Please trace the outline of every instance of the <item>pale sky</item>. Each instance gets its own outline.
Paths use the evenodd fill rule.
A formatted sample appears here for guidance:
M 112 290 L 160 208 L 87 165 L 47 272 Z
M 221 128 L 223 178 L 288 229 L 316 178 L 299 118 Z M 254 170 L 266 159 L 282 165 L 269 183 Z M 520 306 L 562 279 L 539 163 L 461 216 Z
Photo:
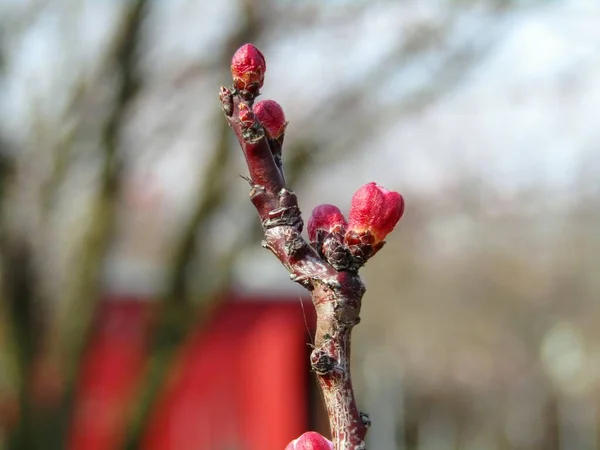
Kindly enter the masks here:
M 506 195 L 533 184 L 547 185 L 564 195 L 577 179 L 584 155 L 588 155 L 587 170 L 600 175 L 600 157 L 589 157 L 598 152 L 600 99 L 600 1 L 566 0 L 521 8 L 496 21 L 477 10 L 460 18 L 460 25 L 450 34 L 449 43 L 478 45 L 486 39 L 495 39 L 493 47 L 461 83 L 432 106 L 387 128 L 365 149 L 332 169 L 313 170 L 311 188 L 302 192 L 301 205 L 307 213 L 315 204 L 326 202 L 348 207 L 351 192 L 366 182 L 375 181 L 394 190 L 436 193 L 455 182 L 466 168 Z M 207 79 L 166 100 L 160 89 L 191 59 L 210 61 L 213 49 L 236 24 L 235 1 L 201 2 L 179 0 L 155 2 L 155 12 L 146 27 L 153 37 L 143 61 L 153 92 L 132 121 L 132 136 L 140 149 L 157 159 L 152 168 L 163 189 L 166 203 L 175 216 L 186 209 L 197 181 L 197 169 L 212 141 L 199 142 L 198 136 L 212 137 L 211 129 L 204 129 L 215 111 L 217 85 L 228 81 Z M 317 23 L 311 28 L 300 27 L 276 35 L 261 48 L 268 58 L 266 98 L 274 98 L 283 105 L 289 122 L 288 139 L 294 139 L 294 126 L 302 125 L 306 112 L 317 113 L 322 94 L 337 84 L 349 83 L 385 55 L 403 35 L 404 25 L 417 21 L 435 21 L 444 18 L 446 2 L 431 1 L 411 4 L 388 2 L 372 5 L 365 14 L 346 26 L 337 24 L 335 17 L 343 12 L 340 1 L 326 13 L 332 22 Z M 67 1 L 51 2 L 37 20 L 29 24 L 19 40 L 9 34 L 9 64 L 6 82 L 0 86 L 0 111 L 4 133 L 16 142 L 26 143 L 32 120 L 32 107 L 59 127 L 66 95 L 80 75 L 93 71 L 114 25 L 119 1 L 81 0 L 74 8 L 63 8 Z M 435 54 L 424 55 L 410 70 L 399 71 L 397 83 L 381 92 L 374 90 L 373 100 L 392 103 L 430 76 L 438 59 Z M 161 126 L 164 116 L 185 106 L 189 111 L 192 97 L 196 103 L 177 130 L 178 140 L 164 142 L 150 131 Z M 12 14 L 28 5 L 26 1 L 0 0 L 0 16 L 9 27 L 19 27 Z M 273 280 L 288 284 L 279 270 L 273 269 Z M 254 278 L 271 283 L 262 271 L 259 278 L 248 272 L 248 283 Z M 290 90 L 289 86 L 304 86 L 301 91 Z

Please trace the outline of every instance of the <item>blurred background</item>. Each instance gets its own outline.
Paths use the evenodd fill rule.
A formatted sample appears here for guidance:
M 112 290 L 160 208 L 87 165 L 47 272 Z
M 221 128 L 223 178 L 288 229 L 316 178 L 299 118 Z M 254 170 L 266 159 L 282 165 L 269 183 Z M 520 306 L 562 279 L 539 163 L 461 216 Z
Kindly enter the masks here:
M 353 374 L 360 406 L 372 415 L 369 448 L 413 450 L 589 450 L 600 449 L 600 253 L 600 3 L 595 0 L 331 0 L 225 0 L 210 2 L 187 0 L 0 0 L 0 449 L 141 449 L 277 450 L 309 428 L 327 433 L 327 425 L 307 362 L 314 319 L 311 303 L 270 253 L 260 248 L 261 230 L 240 174 L 247 174 L 241 153 L 219 110 L 218 87 L 230 83 L 229 64 L 232 53 L 244 42 L 254 42 L 266 55 L 268 67 L 263 97 L 278 100 L 290 121 L 283 155 L 289 184 L 298 194 L 305 218 L 318 203 L 334 203 L 347 211 L 353 191 L 371 180 L 404 194 L 407 212 L 384 249 L 363 271 L 368 290 L 353 341 Z

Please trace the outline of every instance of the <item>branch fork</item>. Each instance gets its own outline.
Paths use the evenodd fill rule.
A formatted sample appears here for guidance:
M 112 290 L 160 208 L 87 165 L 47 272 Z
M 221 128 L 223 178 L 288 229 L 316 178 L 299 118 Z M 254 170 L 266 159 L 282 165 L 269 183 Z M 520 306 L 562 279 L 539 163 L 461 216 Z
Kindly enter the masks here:
M 286 123 L 282 108 L 275 102 L 268 100 L 253 104 L 262 86 L 266 69 L 265 57 L 252 44 L 245 44 L 234 54 L 232 61 L 233 84 L 220 90 L 220 101 L 226 120 L 236 135 L 246 160 L 249 172 L 250 198 L 259 215 L 264 232 L 263 247 L 268 248 L 290 272 L 290 278 L 310 291 L 317 317 L 317 325 L 314 348 L 310 357 L 311 366 L 317 377 L 328 414 L 333 442 L 335 450 L 365 450 L 365 438 L 370 422 L 368 415 L 358 409 L 350 375 L 351 329 L 360 322 L 361 303 L 365 290 L 357 270 L 384 245 L 383 237 L 393 229 L 403 212 L 404 203 L 400 195 L 370 183 L 354 194 L 349 224 L 334 205 L 322 205 L 314 210 L 309 222 L 310 245 L 302 236 L 303 222 L 296 195 L 286 186 L 281 155 Z M 316 433 L 309 432 L 292 442 L 288 448 L 302 449 L 303 436 L 313 439 Z M 333 448 L 312 446 L 304 448 Z M 320 442 L 330 442 L 323 438 Z

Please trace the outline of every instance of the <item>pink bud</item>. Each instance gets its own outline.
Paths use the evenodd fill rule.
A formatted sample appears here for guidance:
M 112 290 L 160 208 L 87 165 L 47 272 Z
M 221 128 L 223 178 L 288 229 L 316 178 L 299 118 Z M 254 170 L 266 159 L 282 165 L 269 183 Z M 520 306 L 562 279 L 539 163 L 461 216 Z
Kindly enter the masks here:
M 284 450 L 333 450 L 334 448 L 333 443 L 318 433 L 311 431 L 303 434 L 298 438 L 289 443 Z
M 316 242 L 317 238 L 317 233 L 320 229 L 327 233 L 344 232 L 347 224 L 346 220 L 337 206 L 329 204 L 323 204 L 314 208 L 308 222 L 308 234 L 311 242 Z
M 380 243 L 392 231 L 403 214 L 404 210 L 404 198 L 397 192 L 389 191 L 373 182 L 371 182 L 361 187 L 354 195 L 351 202 L 349 217 L 348 234 L 359 235 L 368 232 L 374 237 L 373 245 Z
M 272 100 L 264 100 L 254 104 L 254 113 L 263 126 L 268 137 L 275 139 L 277 139 L 284 133 L 287 124 L 283 110 L 279 104 Z
M 266 70 L 266 63 L 263 55 L 253 44 L 245 44 L 236 51 L 232 58 L 231 71 L 235 87 L 242 90 L 251 90 L 255 93 L 262 87 Z

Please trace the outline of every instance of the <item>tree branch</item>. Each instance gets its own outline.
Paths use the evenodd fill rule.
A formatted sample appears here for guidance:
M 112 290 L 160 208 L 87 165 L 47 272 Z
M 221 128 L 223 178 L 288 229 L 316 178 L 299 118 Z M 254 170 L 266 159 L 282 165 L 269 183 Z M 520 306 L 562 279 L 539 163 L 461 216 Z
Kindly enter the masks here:
M 331 432 L 336 449 L 364 449 L 369 418 L 358 410 L 352 385 L 350 371 L 351 329 L 360 321 L 359 316 L 361 301 L 365 288 L 358 274 L 352 271 L 339 271 L 320 257 L 317 253 L 301 236 L 303 224 L 296 196 L 285 184 L 283 175 L 274 158 L 269 139 L 265 135 L 261 125 L 252 114 L 244 119 L 244 113 L 252 110 L 255 95 L 232 87 L 221 91 L 221 102 L 228 122 L 238 139 L 246 160 L 250 175 L 250 198 L 256 209 L 261 220 L 264 232 L 263 246 L 273 252 L 290 273 L 291 279 L 299 283 L 309 290 L 317 313 L 317 330 L 315 338 L 315 347 L 311 355 L 311 365 L 317 376 L 329 416 Z

